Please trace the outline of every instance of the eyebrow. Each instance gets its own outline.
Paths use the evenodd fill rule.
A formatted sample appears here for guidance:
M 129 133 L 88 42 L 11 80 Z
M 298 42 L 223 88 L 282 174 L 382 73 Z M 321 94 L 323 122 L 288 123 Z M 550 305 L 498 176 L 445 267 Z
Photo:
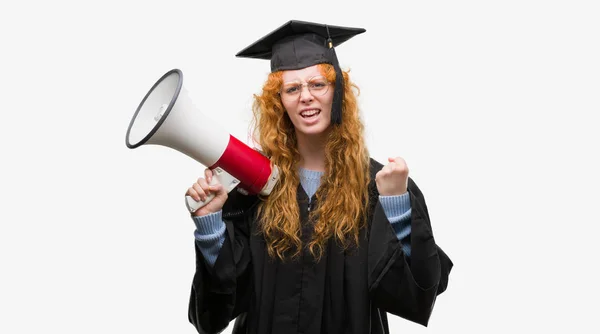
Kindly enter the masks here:
M 307 82 L 312 79 L 319 77 L 326 78 L 325 76 L 321 74 L 316 74 L 318 75 L 311 76 L 306 79 L 308 80 L 303 80 L 300 78 L 296 78 L 292 80 L 287 81 L 283 81 L 283 84 L 292 83 L 296 83 Z

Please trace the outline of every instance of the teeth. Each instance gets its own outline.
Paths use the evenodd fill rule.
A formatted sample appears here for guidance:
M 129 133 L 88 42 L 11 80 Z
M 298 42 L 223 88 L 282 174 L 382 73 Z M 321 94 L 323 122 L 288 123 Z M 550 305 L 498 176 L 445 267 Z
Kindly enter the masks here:
M 320 112 L 317 110 L 310 110 L 308 111 L 302 112 L 301 115 L 303 117 L 309 117 L 314 115 Z

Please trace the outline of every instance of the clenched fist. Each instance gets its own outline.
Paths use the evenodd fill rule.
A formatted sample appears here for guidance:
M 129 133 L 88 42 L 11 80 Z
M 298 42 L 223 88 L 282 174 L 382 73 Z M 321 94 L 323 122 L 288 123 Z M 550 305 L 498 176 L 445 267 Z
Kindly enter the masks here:
M 407 192 L 408 176 L 409 171 L 406 163 L 404 159 L 400 157 L 388 158 L 389 163 L 382 168 L 376 175 L 375 180 L 380 195 L 385 196 L 390 196 L 401 195 Z

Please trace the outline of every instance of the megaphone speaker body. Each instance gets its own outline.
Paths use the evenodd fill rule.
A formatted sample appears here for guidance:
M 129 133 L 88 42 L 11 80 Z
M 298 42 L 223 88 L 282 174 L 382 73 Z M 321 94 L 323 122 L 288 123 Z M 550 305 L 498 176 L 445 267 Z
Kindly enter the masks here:
M 142 145 L 157 145 L 169 147 L 187 155 L 207 167 L 214 170 L 223 170 L 233 177 L 231 190 L 239 180 L 239 185 L 246 193 L 268 195 L 277 181 L 278 175 L 276 167 L 272 168 L 269 160 L 264 156 L 239 140 L 223 129 L 219 123 L 199 110 L 193 103 L 187 91 L 183 85 L 183 73 L 178 69 L 173 69 L 162 76 L 148 92 L 138 107 L 130 123 L 126 136 L 126 145 L 130 148 L 136 148 Z

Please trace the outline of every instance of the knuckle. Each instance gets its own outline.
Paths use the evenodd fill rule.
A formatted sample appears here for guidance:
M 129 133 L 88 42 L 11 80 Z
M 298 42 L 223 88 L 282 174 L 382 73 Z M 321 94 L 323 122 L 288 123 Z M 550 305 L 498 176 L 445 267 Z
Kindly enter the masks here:
M 398 166 L 400 165 L 394 167 L 394 172 L 397 173 L 403 173 L 404 169 L 405 170 L 403 166 Z
M 201 186 L 197 184 L 195 184 L 193 188 L 197 193 L 202 193 L 204 192 Z
M 408 166 L 407 168 L 406 164 L 396 164 L 394 167 L 394 171 L 404 173 L 402 172 L 406 172 L 408 170 Z

